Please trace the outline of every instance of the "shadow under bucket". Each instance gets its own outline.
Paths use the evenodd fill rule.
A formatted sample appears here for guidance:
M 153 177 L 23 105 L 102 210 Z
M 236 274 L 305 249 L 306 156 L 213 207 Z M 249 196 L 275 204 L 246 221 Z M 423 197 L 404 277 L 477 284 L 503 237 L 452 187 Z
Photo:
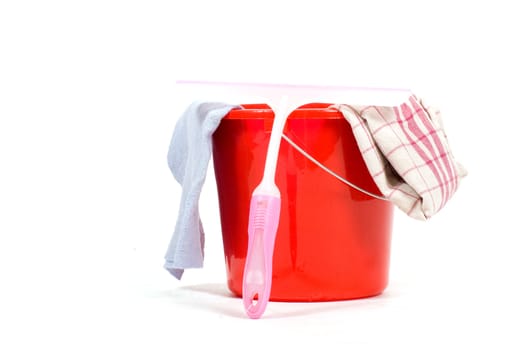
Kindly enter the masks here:
M 375 198 L 344 183 L 303 155 L 283 138 L 280 147 L 276 173 L 276 183 L 281 192 L 281 214 L 274 248 L 271 301 L 323 301 L 352 299 L 378 295 L 386 288 L 388 281 L 393 205 L 388 201 Z M 245 109 L 233 110 L 224 118 L 213 136 L 213 159 L 218 193 L 228 286 L 235 295 L 241 296 L 248 237 L 247 233 L 251 193 L 261 180 L 273 121 L 274 113 L 267 105 L 244 105 Z M 376 195 L 381 196 L 365 165 L 349 124 L 338 110 L 328 108 L 329 104 L 310 104 L 297 109 L 288 117 L 284 134 L 319 163 L 358 187 Z

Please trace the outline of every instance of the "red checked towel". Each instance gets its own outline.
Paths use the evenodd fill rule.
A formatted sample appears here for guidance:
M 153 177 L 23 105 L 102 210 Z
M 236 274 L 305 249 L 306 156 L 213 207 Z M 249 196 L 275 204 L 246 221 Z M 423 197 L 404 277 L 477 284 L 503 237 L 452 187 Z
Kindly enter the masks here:
M 453 158 L 442 124 L 439 111 L 427 105 L 413 94 L 408 101 L 397 107 L 355 106 L 343 105 L 333 106 L 340 110 L 351 126 L 368 169 L 383 195 L 409 216 L 422 220 L 428 219 L 442 209 L 458 188 L 460 178 L 466 176 L 466 170 Z

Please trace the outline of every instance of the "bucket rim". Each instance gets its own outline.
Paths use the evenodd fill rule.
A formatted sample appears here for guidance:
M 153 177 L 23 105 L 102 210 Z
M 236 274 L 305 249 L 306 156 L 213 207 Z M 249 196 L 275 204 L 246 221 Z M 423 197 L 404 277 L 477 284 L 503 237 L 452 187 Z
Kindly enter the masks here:
M 310 103 L 301 106 L 296 109 L 289 115 L 287 119 L 344 119 L 343 114 L 330 103 Z M 263 103 L 259 104 L 242 104 L 240 109 L 232 109 L 223 119 L 231 120 L 244 119 L 242 120 L 261 119 L 274 119 L 274 113 L 269 105 Z

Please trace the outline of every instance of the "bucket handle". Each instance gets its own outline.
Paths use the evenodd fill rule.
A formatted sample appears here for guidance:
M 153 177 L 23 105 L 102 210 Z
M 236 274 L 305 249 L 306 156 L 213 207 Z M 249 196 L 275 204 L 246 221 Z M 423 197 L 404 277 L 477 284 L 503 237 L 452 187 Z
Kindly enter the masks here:
M 359 191 L 376 199 L 387 201 L 389 200 L 386 197 L 377 195 L 358 186 L 350 182 L 346 179 L 337 174 L 322 164 L 317 160 L 309 154 L 293 141 L 286 135 L 282 133 L 282 138 L 286 141 L 295 149 L 304 156 L 312 162 L 328 173 L 347 185 Z

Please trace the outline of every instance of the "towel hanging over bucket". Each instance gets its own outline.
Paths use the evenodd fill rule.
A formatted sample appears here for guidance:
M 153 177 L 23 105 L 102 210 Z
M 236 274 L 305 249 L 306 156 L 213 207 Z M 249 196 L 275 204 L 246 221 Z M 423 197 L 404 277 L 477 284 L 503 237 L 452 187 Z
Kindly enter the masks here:
M 168 165 L 174 177 L 182 187 L 179 209 L 176 225 L 166 253 L 164 267 L 179 280 L 186 268 L 197 268 L 202 267 L 204 255 L 204 232 L 199 213 L 199 198 L 206 176 L 208 165 L 212 151 L 211 139 L 212 135 L 219 125 L 222 119 L 234 106 L 222 103 L 208 102 L 194 102 L 187 109 L 178 121 L 174 129 L 168 153 Z
M 365 162 L 371 175 L 383 195 L 409 216 L 421 220 L 428 219 L 442 209 L 458 188 L 460 178 L 466 176 L 466 171 L 454 158 L 448 143 L 439 111 L 425 104 L 422 99 L 412 95 L 409 100 L 395 107 L 359 106 L 342 105 L 334 106 L 341 111 L 350 124 Z

